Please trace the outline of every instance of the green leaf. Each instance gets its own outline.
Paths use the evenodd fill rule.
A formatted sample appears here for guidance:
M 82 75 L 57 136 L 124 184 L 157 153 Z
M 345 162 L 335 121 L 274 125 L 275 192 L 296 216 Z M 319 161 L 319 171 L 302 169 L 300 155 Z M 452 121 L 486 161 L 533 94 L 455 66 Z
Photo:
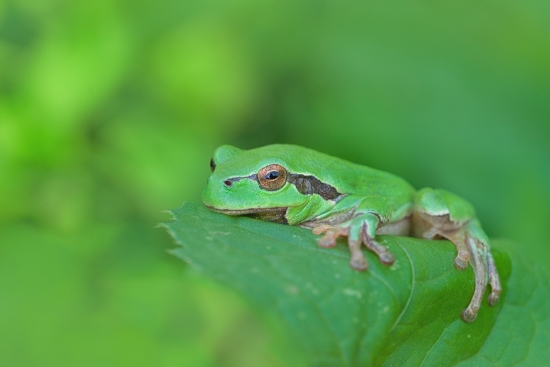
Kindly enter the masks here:
M 461 312 L 468 304 L 474 287 L 473 270 L 458 271 L 454 266 L 455 247 L 448 241 L 430 241 L 404 237 L 380 236 L 379 240 L 396 255 L 396 263 L 390 268 L 380 264 L 373 254 L 367 254 L 371 268 L 365 272 L 354 271 L 348 266 L 349 254 L 344 244 L 333 249 L 319 249 L 315 237 L 309 230 L 260 221 L 244 217 L 232 217 L 215 213 L 192 204 L 185 204 L 172 212 L 175 221 L 163 224 L 180 246 L 171 252 L 207 275 L 235 289 L 258 306 L 279 314 L 314 366 L 514 366 L 520 364 L 528 366 L 544 365 L 550 358 L 550 290 L 548 278 L 540 268 L 524 259 L 519 253 L 519 248 L 505 241 L 493 241 L 493 251 L 503 284 L 503 293 L 497 306 L 489 307 L 485 301 L 475 321 L 467 324 L 460 317 Z

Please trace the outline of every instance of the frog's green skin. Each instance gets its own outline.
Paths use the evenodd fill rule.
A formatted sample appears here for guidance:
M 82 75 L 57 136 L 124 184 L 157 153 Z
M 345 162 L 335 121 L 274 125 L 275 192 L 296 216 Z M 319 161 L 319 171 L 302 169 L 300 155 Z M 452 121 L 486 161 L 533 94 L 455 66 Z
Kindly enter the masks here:
M 261 219 L 311 228 L 315 234 L 325 233 L 318 243 L 325 248 L 335 246 L 337 237 L 347 236 L 351 257 L 350 266 L 357 270 L 364 270 L 369 266 L 361 250 L 362 245 L 377 254 L 381 262 L 387 265 L 392 264 L 396 258 L 385 247 L 375 241 L 376 234 L 412 235 L 422 238 L 447 238 L 454 243 L 458 251 L 455 263 L 457 268 L 464 269 L 471 263 L 475 272 L 475 290 L 469 306 L 462 312 L 463 320 L 470 322 L 476 318 L 488 281 L 492 289 L 488 303 L 493 305 L 498 302 L 501 289 L 499 278 L 489 246 L 488 239 L 475 215 L 474 209 L 467 201 L 447 191 L 427 188 L 417 191 L 404 180 L 392 174 L 355 164 L 302 147 L 290 145 L 271 145 L 246 151 L 225 144 L 216 150 L 211 162 L 212 174 L 202 195 L 203 203 L 213 210 L 232 215 L 251 214 Z

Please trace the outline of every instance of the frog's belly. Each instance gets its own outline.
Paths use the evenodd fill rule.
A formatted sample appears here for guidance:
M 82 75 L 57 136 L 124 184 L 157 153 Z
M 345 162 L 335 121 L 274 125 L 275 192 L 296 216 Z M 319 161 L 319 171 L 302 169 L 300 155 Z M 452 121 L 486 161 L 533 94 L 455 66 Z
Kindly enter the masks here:
M 409 215 L 404 218 L 395 222 L 389 223 L 377 229 L 376 234 L 381 235 L 390 235 L 409 236 L 411 227 L 411 215 Z M 345 222 L 353 218 L 353 212 L 349 211 L 351 212 L 343 213 L 326 218 L 322 220 L 305 222 L 298 224 L 302 227 L 312 229 L 319 226 L 329 225 L 330 226 L 336 226 L 341 223 Z
M 408 236 L 410 233 L 411 219 L 411 215 L 400 220 L 395 222 L 389 223 L 377 229 L 376 234 L 379 235 L 391 235 Z

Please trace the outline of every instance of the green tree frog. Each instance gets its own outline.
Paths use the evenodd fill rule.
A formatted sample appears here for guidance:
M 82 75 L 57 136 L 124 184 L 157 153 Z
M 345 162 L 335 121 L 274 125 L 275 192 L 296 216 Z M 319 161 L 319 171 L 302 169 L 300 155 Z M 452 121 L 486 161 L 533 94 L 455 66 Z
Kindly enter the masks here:
M 376 241 L 376 234 L 397 235 L 408 235 L 427 239 L 444 238 L 453 242 L 458 252 L 453 264 L 459 269 L 465 269 L 471 263 L 475 273 L 475 289 L 469 305 L 462 313 L 463 320 L 470 322 L 477 317 L 488 282 L 491 286 L 491 292 L 487 299 L 491 306 L 498 302 L 501 291 L 499 276 L 489 246 L 489 241 L 478 220 L 471 204 L 458 196 L 440 189 L 425 188 L 417 191 L 403 179 L 392 174 L 356 164 L 309 149 L 292 145 L 270 145 L 246 151 L 226 144 L 215 150 L 211 163 L 212 172 L 202 196 L 203 203 L 214 211 L 232 215 L 251 215 L 263 220 L 310 228 L 314 234 L 325 234 L 317 240 L 321 247 L 334 247 L 338 237 L 346 237 L 351 255 L 350 267 L 361 272 L 367 269 L 368 264 L 361 249 L 363 245 L 369 250 L 375 253 L 383 264 L 390 265 L 395 261 L 395 257 L 387 248 Z

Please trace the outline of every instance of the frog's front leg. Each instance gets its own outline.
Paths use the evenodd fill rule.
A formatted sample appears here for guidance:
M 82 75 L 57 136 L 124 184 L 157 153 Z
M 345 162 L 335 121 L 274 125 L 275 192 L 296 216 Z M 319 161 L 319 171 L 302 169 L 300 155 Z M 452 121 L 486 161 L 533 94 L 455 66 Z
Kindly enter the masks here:
M 323 247 L 335 247 L 337 238 L 341 236 L 347 236 L 349 249 L 351 254 L 350 266 L 357 270 L 363 271 L 368 268 L 368 264 L 361 249 L 363 243 L 367 249 L 376 253 L 382 263 L 386 265 L 391 265 L 395 260 L 395 256 L 382 245 L 375 241 L 376 229 L 388 222 L 391 214 L 391 211 L 385 199 L 379 196 L 372 196 L 360 199 L 350 197 L 346 198 L 336 206 L 329 216 L 319 220 L 318 225 L 311 225 L 313 234 L 318 234 L 325 233 L 323 237 L 318 240 L 319 245 Z
M 488 299 L 489 305 L 495 305 L 498 301 L 502 289 L 493 256 L 490 251 L 489 242 L 487 237 L 475 215 L 473 208 L 468 202 L 457 196 L 446 191 L 427 188 L 420 190 L 417 194 L 413 216 L 413 234 L 417 237 L 430 239 L 437 238 L 446 238 L 453 242 L 457 249 L 458 253 L 454 261 L 456 267 L 462 270 L 468 267 L 468 263 L 472 264 L 475 274 L 475 290 L 469 305 L 463 312 L 462 316 L 464 320 L 470 322 L 474 320 L 481 305 L 488 281 L 492 289 Z

